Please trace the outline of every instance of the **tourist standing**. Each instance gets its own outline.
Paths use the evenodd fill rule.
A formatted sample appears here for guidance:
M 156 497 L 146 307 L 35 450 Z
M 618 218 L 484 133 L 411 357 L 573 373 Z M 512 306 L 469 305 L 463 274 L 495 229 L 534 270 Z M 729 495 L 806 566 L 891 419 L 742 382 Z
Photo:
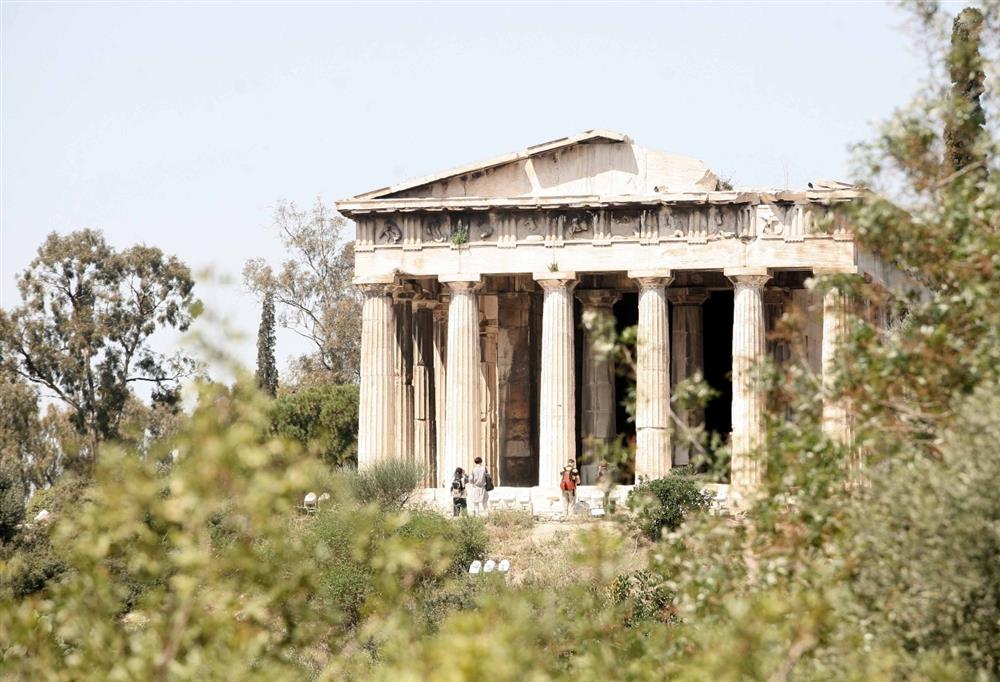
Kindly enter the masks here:
M 489 491 L 492 487 L 490 474 L 484 465 L 481 457 L 477 457 L 473 460 L 475 465 L 471 471 L 470 480 L 471 487 L 470 500 L 472 504 L 473 515 L 487 514 L 488 508 L 488 503 Z
M 457 517 L 461 514 L 466 513 L 467 508 L 466 489 L 467 477 L 461 467 L 455 470 L 454 478 L 451 485 L 451 490 L 453 502 L 453 516 Z
M 572 512 L 576 502 L 576 490 L 580 482 L 580 476 L 573 459 L 570 459 L 562 470 L 560 481 L 560 488 L 562 492 L 562 496 L 563 512 L 564 518 L 568 518 Z

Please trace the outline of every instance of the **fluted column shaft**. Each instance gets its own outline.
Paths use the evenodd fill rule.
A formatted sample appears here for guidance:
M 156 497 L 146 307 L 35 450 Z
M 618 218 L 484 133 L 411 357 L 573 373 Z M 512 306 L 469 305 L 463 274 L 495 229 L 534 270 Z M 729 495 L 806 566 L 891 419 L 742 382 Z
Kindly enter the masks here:
M 437 478 L 435 474 L 436 452 L 434 364 L 434 326 L 433 311 L 430 306 L 436 304 L 436 301 L 415 300 L 413 316 L 413 414 L 414 418 L 413 441 L 414 461 L 423 468 L 425 485 L 433 487 Z
M 765 269 L 743 268 L 730 270 L 725 273 L 734 284 L 734 320 L 732 350 L 732 435 L 731 482 L 739 491 L 748 492 L 754 490 L 760 482 L 763 465 L 760 449 L 764 441 L 764 395 L 758 383 L 757 367 L 766 359 L 766 339 L 763 300 L 764 285 L 771 278 Z
M 672 305 L 671 322 L 671 336 L 672 390 L 681 382 L 704 370 L 703 331 L 703 313 L 702 306 L 709 296 L 704 288 L 675 288 L 667 290 L 667 296 Z M 673 459 L 673 466 L 683 466 L 689 464 L 691 446 L 690 442 L 682 436 L 674 438 Z M 704 421 L 704 410 L 700 406 L 687 409 L 677 409 L 678 422 L 689 427 L 695 427 Z
M 670 379 L 670 343 L 665 288 L 672 280 L 672 274 L 669 270 L 629 272 L 629 276 L 637 280 L 639 285 L 637 346 L 636 351 L 636 459 L 635 472 L 637 481 L 659 478 L 668 474 L 671 468 Z
M 822 429 L 831 439 L 843 445 L 850 445 L 853 439 L 853 430 L 847 401 L 836 397 L 837 358 L 846 341 L 849 330 L 850 296 L 841 288 L 834 286 L 824 294 L 823 305 L 823 333 L 821 349 L 823 390 Z M 849 462 L 850 467 L 854 472 L 861 468 L 860 452 L 852 451 Z
M 478 280 L 441 280 L 448 285 L 450 296 L 448 319 L 446 394 L 446 429 L 445 450 L 439 478 L 445 477 L 449 481 L 457 466 L 470 471 L 481 450 L 480 415 L 480 358 L 478 289 L 480 285 Z
M 448 471 L 443 464 L 446 436 L 446 408 L 447 400 L 446 377 L 447 347 L 448 317 L 448 301 L 439 301 L 433 312 L 433 357 L 435 414 L 434 415 L 436 440 L 434 469 L 436 485 L 449 485 L 454 470 Z
M 573 292 L 577 276 L 572 272 L 546 272 L 534 276 L 544 291 L 542 321 L 542 352 L 540 386 L 539 433 L 539 486 L 553 487 L 558 485 L 561 470 L 568 460 L 576 458 L 575 387 Z
M 576 294 L 583 305 L 582 312 L 584 335 L 584 358 L 582 368 L 582 433 L 586 464 L 580 468 L 584 484 L 592 484 L 591 475 L 596 469 L 595 453 L 600 443 L 608 443 L 616 437 L 615 367 L 613 358 L 614 324 L 613 304 L 620 298 L 619 292 L 607 290 L 577 290 Z
M 392 458 L 395 454 L 395 325 L 392 296 L 392 282 L 381 282 L 360 280 L 356 282 L 363 293 L 360 389 L 358 448 L 358 463 L 361 468 L 379 460 Z

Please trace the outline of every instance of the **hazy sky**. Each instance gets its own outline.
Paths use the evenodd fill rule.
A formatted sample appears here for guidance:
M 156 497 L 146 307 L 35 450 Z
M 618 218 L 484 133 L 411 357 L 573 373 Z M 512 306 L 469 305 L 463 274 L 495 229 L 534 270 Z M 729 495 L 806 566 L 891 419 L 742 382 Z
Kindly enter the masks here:
M 924 63 L 901 28 L 905 15 L 887 4 L 867 3 L 457 5 L 293 3 L 54 3 L 4 1 L 2 7 L 2 147 L 0 151 L 0 304 L 8 308 L 18 302 L 14 281 L 47 233 L 98 227 L 116 247 L 144 241 L 231 281 L 200 284 L 196 293 L 248 337 L 233 350 L 248 366 L 254 362 L 258 305 L 238 284 L 242 262 L 257 255 L 280 261 L 280 245 L 270 225 L 272 208 L 280 198 L 308 205 L 318 196 L 328 201 L 592 128 L 625 131 L 640 145 L 698 157 L 737 185 L 802 185 L 812 179 L 849 177 L 849 145 L 871 136 L 871 126 L 912 95 L 924 73 Z M 289 333 L 278 334 L 281 359 L 304 348 Z

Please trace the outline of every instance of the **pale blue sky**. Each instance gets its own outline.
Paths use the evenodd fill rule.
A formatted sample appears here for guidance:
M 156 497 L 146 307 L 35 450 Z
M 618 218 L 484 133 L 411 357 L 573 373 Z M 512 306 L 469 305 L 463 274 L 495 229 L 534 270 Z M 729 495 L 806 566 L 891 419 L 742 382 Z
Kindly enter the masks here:
M 281 258 L 278 241 L 269 226 L 272 207 L 282 197 L 307 205 L 319 196 L 328 201 L 595 127 L 626 132 L 643 146 L 696 156 L 739 185 L 802 185 L 811 179 L 848 177 L 849 145 L 870 136 L 871 126 L 912 95 L 925 71 L 923 59 L 900 28 L 905 15 L 883 3 L 591 4 L 517 5 L 272 3 L 2 3 L 2 99 L 0 303 L 7 308 L 18 301 L 13 283 L 47 232 L 97 227 L 118 247 L 142 241 L 178 255 L 195 269 L 209 268 L 235 282 L 200 286 L 197 294 L 249 338 L 233 347 L 238 359 L 252 365 L 259 308 L 238 284 L 242 262 L 251 257 Z M 303 349 L 291 335 L 280 334 L 280 358 Z

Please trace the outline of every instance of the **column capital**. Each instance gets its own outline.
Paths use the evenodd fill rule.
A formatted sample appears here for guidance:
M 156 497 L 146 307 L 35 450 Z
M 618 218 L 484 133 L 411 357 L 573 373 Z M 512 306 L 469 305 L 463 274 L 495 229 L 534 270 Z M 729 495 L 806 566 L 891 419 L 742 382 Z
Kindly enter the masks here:
M 453 275 L 440 275 L 437 280 L 448 287 L 449 293 L 471 292 L 478 291 L 483 285 L 480 275 L 462 274 L 455 274 Z
M 666 290 L 667 299 L 675 306 L 700 306 L 707 300 L 709 295 L 707 291 L 704 287 L 680 287 L 676 288 L 671 288 Z
M 351 282 L 368 298 L 386 296 L 392 296 L 396 285 L 392 282 L 362 281 L 356 279 Z
M 550 290 L 565 289 L 572 290 L 576 285 L 578 280 L 575 272 L 571 271 L 547 271 L 539 273 L 533 273 L 533 278 L 543 289 Z
M 669 269 L 643 269 L 641 270 L 629 270 L 627 274 L 629 278 L 634 279 L 639 283 L 641 289 L 645 289 L 665 287 L 671 283 L 673 279 L 673 272 Z
M 609 308 L 615 304 L 620 298 L 620 292 L 615 290 L 603 289 L 587 289 L 585 290 L 576 290 L 575 295 L 585 307 L 596 308 Z
M 772 278 L 768 268 L 756 267 L 735 267 L 724 269 L 724 275 L 733 282 L 736 286 L 761 287 Z

